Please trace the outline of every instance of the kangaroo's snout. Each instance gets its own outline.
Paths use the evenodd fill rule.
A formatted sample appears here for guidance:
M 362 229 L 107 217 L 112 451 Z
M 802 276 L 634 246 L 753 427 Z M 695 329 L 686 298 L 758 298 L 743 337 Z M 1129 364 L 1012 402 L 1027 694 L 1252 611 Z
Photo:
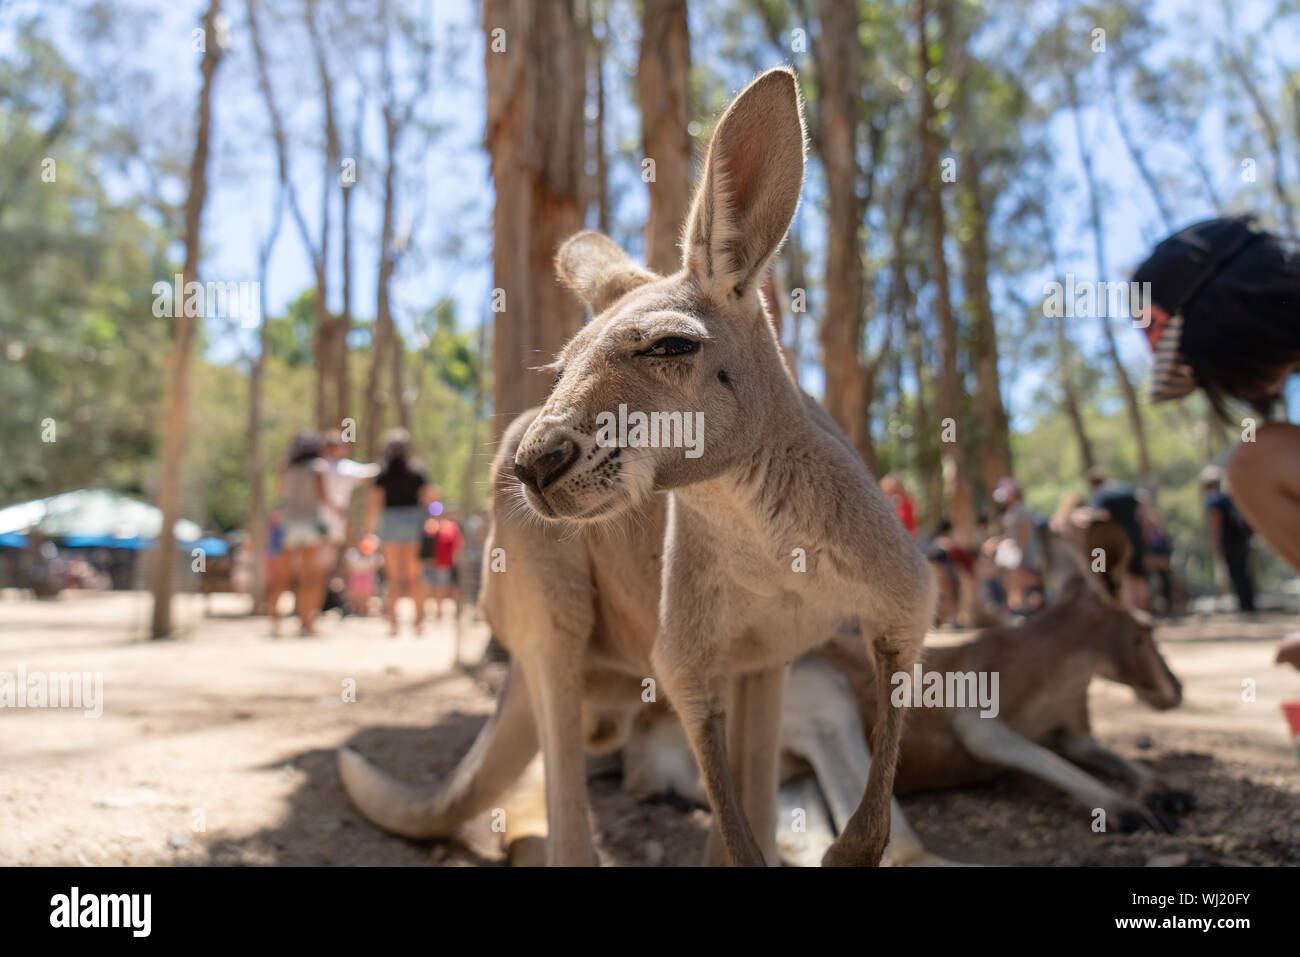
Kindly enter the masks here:
M 580 452 L 578 445 L 568 438 L 561 438 L 538 453 L 525 453 L 521 451 L 516 457 L 514 467 L 516 477 L 535 492 L 540 492 L 564 475 L 578 459 Z

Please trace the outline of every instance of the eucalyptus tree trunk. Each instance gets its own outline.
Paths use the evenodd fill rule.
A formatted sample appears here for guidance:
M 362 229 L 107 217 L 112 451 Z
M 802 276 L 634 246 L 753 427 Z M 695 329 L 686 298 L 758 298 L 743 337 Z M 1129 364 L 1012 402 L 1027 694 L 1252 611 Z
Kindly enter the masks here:
M 184 444 L 188 432 L 193 355 L 198 332 L 198 317 L 188 316 L 182 303 L 177 303 L 175 323 L 168 361 L 168 390 L 163 432 L 158 504 L 162 517 L 155 556 L 151 638 L 160 639 L 172 636 L 173 564 L 175 560 L 174 526 L 178 518 Z M 212 125 L 212 96 L 222 51 L 217 41 L 216 21 L 220 15 L 220 0 L 211 0 L 202 21 L 206 47 L 200 65 L 201 78 L 194 148 L 189 171 L 189 190 L 184 213 L 186 253 L 183 268 L 183 287 L 198 280 L 200 257 L 202 216 L 207 194 L 207 173 Z

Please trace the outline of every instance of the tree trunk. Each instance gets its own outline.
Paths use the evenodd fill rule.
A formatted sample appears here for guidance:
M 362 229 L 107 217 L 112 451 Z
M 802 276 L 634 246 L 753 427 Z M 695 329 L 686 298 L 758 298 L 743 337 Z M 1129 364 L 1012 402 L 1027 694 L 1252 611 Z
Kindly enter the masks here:
M 914 431 L 910 445 L 913 452 L 913 468 L 921 478 L 920 500 L 922 520 L 931 528 L 937 526 L 937 518 L 944 513 L 942 471 L 934 453 L 938 446 L 934 420 L 927 397 L 933 378 L 933 364 L 927 361 L 924 336 L 919 320 L 913 311 L 913 299 L 903 299 L 902 311 L 909 346 L 910 360 L 917 385 L 915 400 Z
M 1093 448 L 1086 429 L 1074 376 L 1075 365 L 1073 359 L 1076 350 L 1069 338 L 1064 315 L 1059 313 L 1053 320 L 1057 357 L 1057 369 L 1063 395 L 1063 404 L 1079 449 L 1081 468 L 1084 474 L 1095 465 Z M 1035 203 L 1034 209 L 1039 221 L 1054 281 L 1059 281 L 1061 277 L 1051 225 L 1046 208 L 1042 203 Z
M 862 53 L 857 5 L 836 0 L 824 0 L 820 7 L 821 35 L 814 48 L 821 99 L 819 147 L 827 179 L 827 235 L 826 244 L 825 309 L 820 326 L 825 385 L 825 407 L 860 451 L 867 425 L 862 420 L 865 386 L 859 355 L 864 328 L 863 301 L 863 269 L 859 230 L 863 205 L 858 195 L 859 168 L 857 158 Z
M 642 29 L 637 82 L 641 110 L 644 157 L 655 163 L 655 180 L 649 183 L 649 214 L 645 235 L 646 266 L 662 274 L 675 273 L 682 263 L 678 240 L 690 201 L 691 143 L 688 131 L 690 53 L 686 0 L 643 0 Z
M 1013 474 L 1007 413 L 1002 400 L 998 361 L 996 325 L 991 302 L 988 274 L 988 214 L 980 183 L 981 169 L 974 148 L 964 151 L 962 175 L 959 179 L 964 196 L 963 208 L 967 219 L 962 255 L 964 270 L 964 285 L 970 301 L 973 323 L 971 349 L 977 387 L 974 404 L 980 437 L 980 463 L 985 497 L 990 496 L 1000 479 Z
M 1077 83 L 1073 74 L 1068 73 L 1064 75 L 1068 101 L 1073 118 L 1078 148 L 1088 193 L 1091 228 L 1093 233 L 1097 282 L 1107 281 L 1108 275 L 1104 244 L 1100 194 L 1094 170 L 1092 153 L 1084 134 Z M 1108 352 L 1125 405 L 1137 450 L 1141 485 L 1153 491 L 1153 479 L 1143 414 L 1136 391 L 1120 357 L 1114 331 L 1104 308 L 1098 308 L 1099 318 Z M 1100 307 L 1101 300 L 1099 295 L 1096 299 Z
M 379 450 L 379 440 L 383 429 L 382 412 L 382 372 L 384 360 L 393 342 L 394 329 L 390 300 L 391 280 L 395 267 L 394 248 L 394 217 L 396 178 L 396 152 L 398 137 L 397 122 L 391 104 L 385 103 L 384 110 L 386 157 L 380 253 L 376 291 L 376 315 L 370 363 L 367 377 L 364 424 L 365 432 L 365 454 L 368 461 L 374 461 Z
M 1249 99 L 1264 133 L 1273 161 L 1272 187 L 1278 203 L 1280 217 L 1285 227 L 1285 235 L 1293 240 L 1300 238 L 1290 200 L 1289 187 L 1285 180 L 1284 151 L 1280 130 L 1257 84 L 1252 78 L 1252 70 L 1245 65 L 1236 51 L 1223 44 L 1231 70 L 1238 79 Z
M 539 370 L 583 324 L 583 313 L 574 296 L 556 281 L 553 260 L 561 241 L 582 228 L 584 152 L 583 121 L 584 96 L 583 31 L 577 27 L 573 0 L 483 0 L 487 105 L 486 139 L 496 196 L 493 216 L 495 433 L 497 437 L 515 415 L 544 401 L 554 375 Z
M 944 248 L 946 230 L 940 179 L 940 159 L 941 145 L 936 108 L 927 78 L 933 66 L 926 34 L 927 1 L 918 0 L 916 8 L 917 43 L 919 60 L 918 83 L 921 100 L 919 135 L 922 147 L 921 170 L 934 290 L 934 303 L 940 324 L 940 367 L 937 403 L 940 433 L 940 456 L 945 507 L 957 541 L 969 543 L 975 540 L 976 512 L 972 485 L 966 460 L 961 402 L 962 388 L 958 365 L 958 339 L 957 320 L 952 306 L 949 275 Z
M 391 362 L 392 366 L 392 395 L 398 418 L 398 425 L 410 434 L 412 425 L 411 410 L 413 396 L 409 394 L 405 382 L 405 362 L 406 358 L 404 342 L 400 331 L 392 324 Z
M 270 346 L 268 285 L 269 260 L 281 228 L 284 202 L 284 183 L 280 182 L 272 222 L 266 238 L 259 248 L 258 262 L 260 319 L 257 354 L 250 361 L 248 421 L 248 475 L 250 494 L 247 524 L 248 548 L 252 556 L 250 592 L 253 599 L 254 614 L 260 613 L 265 599 L 265 565 L 263 561 L 267 542 L 262 411 L 266 359 Z
M 168 361 L 168 395 L 163 435 L 158 507 L 162 514 L 162 525 L 158 534 L 153 585 L 152 639 L 168 638 L 172 633 L 173 563 L 175 559 L 174 525 L 178 519 L 184 443 L 188 430 L 191 373 L 198 318 L 186 315 L 183 302 L 178 302 L 173 336 Z M 212 121 L 212 95 L 222 51 L 217 41 L 216 21 L 220 14 L 220 0 L 211 0 L 202 21 L 206 44 L 200 68 L 202 80 L 199 98 L 195 144 L 190 168 L 189 191 L 185 207 L 185 259 L 183 267 L 183 283 L 197 282 L 201 250 L 201 224 L 207 189 L 207 168 Z
M 487 322 L 480 324 L 477 349 L 477 358 L 474 368 L 472 407 L 470 429 L 470 450 L 462 480 L 460 507 L 462 515 L 467 517 L 477 510 L 478 497 L 475 493 L 475 476 L 481 474 L 480 470 L 484 462 L 480 451 L 479 432 L 482 419 L 486 393 L 485 384 L 485 374 L 487 359 Z
M 314 348 L 316 363 L 316 407 L 317 428 L 324 429 L 340 427 L 348 405 L 346 335 L 342 318 L 331 313 L 328 302 L 328 266 L 330 259 L 330 243 L 332 198 L 335 188 L 342 190 L 340 165 L 341 149 L 334 103 L 334 87 L 316 14 L 318 0 L 306 0 L 305 17 L 321 91 L 324 151 L 322 168 L 320 236 L 314 265 L 317 287 L 315 312 L 317 320 Z
M 334 318 L 334 362 L 332 369 L 335 385 L 335 416 L 330 428 L 342 428 L 343 420 L 349 416 L 350 410 L 349 355 L 347 341 L 352 325 L 352 259 L 351 255 L 352 233 L 352 204 L 353 186 L 342 182 L 340 177 L 340 192 L 342 204 L 341 221 L 342 272 L 341 281 L 342 300 L 340 313 Z
M 586 7 L 588 35 L 588 46 L 592 73 L 590 83 L 594 90 L 595 104 L 595 116 L 591 123 L 593 130 L 591 149 L 594 155 L 594 172 L 588 190 L 589 201 L 595 205 L 597 228 L 602 232 L 608 234 L 610 227 L 610 211 L 608 199 L 608 159 L 605 142 L 605 92 L 604 75 L 605 53 L 609 34 L 608 19 L 604 7 L 593 0 L 587 0 Z M 599 16 L 602 26 L 602 35 L 598 38 L 594 29 Z
M 1115 77 L 1115 69 L 1112 63 L 1107 63 L 1102 66 L 1106 75 L 1113 113 L 1120 136 L 1126 150 L 1155 204 L 1164 229 L 1166 233 L 1174 231 L 1169 207 L 1157 180 L 1125 119 Z

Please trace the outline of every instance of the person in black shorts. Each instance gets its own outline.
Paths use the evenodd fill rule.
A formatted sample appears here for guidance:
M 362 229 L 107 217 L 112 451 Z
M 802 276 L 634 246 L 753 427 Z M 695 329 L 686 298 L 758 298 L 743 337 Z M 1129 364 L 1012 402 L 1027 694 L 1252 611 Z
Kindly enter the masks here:
M 1088 470 L 1087 478 L 1092 491 L 1090 504 L 1093 508 L 1121 526 L 1129 540 L 1130 548 L 1124 579 L 1125 600 L 1129 607 L 1149 611 L 1149 590 L 1146 577 L 1145 560 L 1145 544 L 1140 513 L 1141 506 L 1134 488 L 1127 483 L 1111 480 L 1105 470 L 1099 466 Z
M 414 631 L 419 635 L 424 619 L 424 598 L 419 556 L 427 505 L 434 499 L 435 491 L 429 484 L 425 473 L 411 455 L 409 433 L 396 428 L 389 434 L 381 469 L 370 492 L 366 523 L 367 534 L 373 534 L 378 520 L 378 536 L 382 543 L 386 584 L 384 607 L 392 635 L 397 635 L 396 602 L 405 594 L 412 598 L 415 605 Z

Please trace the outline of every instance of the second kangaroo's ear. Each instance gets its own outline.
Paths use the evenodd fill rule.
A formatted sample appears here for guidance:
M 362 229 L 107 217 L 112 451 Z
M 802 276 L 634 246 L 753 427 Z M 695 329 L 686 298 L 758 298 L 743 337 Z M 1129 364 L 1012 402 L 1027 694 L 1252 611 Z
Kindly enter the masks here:
M 616 300 L 633 289 L 657 278 L 655 274 L 637 265 L 617 243 L 598 231 L 588 230 L 573 235 L 562 244 L 556 256 L 556 269 L 561 280 L 576 294 L 596 317 Z
M 716 125 L 685 229 L 684 268 L 717 299 L 751 288 L 781 244 L 797 209 L 804 175 L 805 132 L 796 74 L 786 68 L 764 72 L 737 96 Z
M 1087 528 L 1085 534 L 1085 558 L 1091 573 L 1088 579 L 1090 585 L 1108 604 L 1123 606 L 1123 581 L 1124 571 L 1128 563 L 1131 546 L 1124 528 L 1112 520 L 1095 520 Z M 1102 571 L 1092 572 L 1092 564 L 1099 549 L 1104 555 Z

